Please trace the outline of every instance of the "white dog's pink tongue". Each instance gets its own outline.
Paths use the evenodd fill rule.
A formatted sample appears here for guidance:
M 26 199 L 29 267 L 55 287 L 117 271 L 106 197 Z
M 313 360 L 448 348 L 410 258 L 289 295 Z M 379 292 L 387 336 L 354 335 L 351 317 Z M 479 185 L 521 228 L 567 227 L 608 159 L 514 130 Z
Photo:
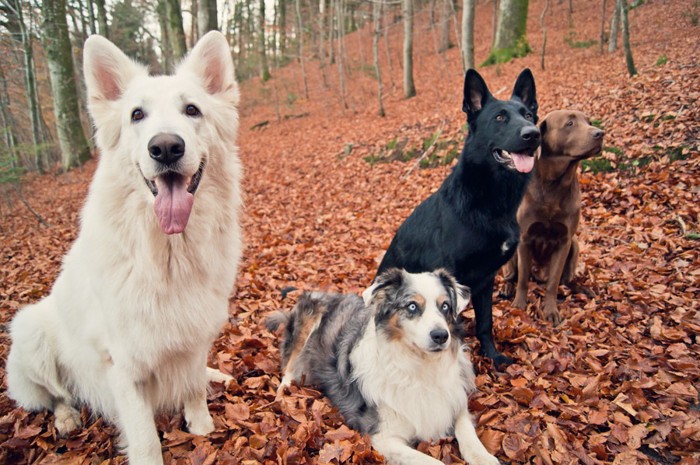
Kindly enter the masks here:
M 158 192 L 155 200 L 154 207 L 155 212 L 162 230 L 165 234 L 177 234 L 183 232 L 187 224 L 193 204 L 193 195 L 187 191 L 184 177 L 180 176 L 171 176 L 167 175 L 166 179 L 162 176 L 157 177 L 155 181 Z
M 510 153 L 516 169 L 520 172 L 525 173 L 529 173 L 533 169 L 534 163 L 534 157 L 526 154 Z

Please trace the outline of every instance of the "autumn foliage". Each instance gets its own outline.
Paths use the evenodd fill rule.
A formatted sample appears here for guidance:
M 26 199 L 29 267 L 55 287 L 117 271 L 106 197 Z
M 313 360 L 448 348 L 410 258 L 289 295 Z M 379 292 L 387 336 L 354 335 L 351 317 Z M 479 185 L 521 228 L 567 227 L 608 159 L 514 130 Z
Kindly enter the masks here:
M 572 47 L 572 30 L 578 40 L 599 38 L 601 2 L 574 2 L 573 27 L 569 29 L 566 3 L 553 2 L 547 15 L 546 70 L 540 70 L 541 33 L 538 20 L 545 1 L 531 0 L 527 35 L 534 54 L 504 65 L 479 69 L 496 96 L 505 99 L 519 70 L 528 65 L 536 76 L 541 116 L 556 108 L 581 109 L 605 130 L 605 151 L 581 172 L 582 206 L 580 277 L 597 296 L 570 295 L 565 287 L 559 305 L 564 323 L 554 328 L 537 315 L 544 289 L 532 282 L 526 311 L 512 309 L 507 301 L 495 297 L 494 324 L 498 346 L 518 362 L 500 373 L 477 354 L 472 310 L 467 311 L 467 345 L 473 352 L 479 392 L 470 401 L 483 443 L 505 463 L 568 464 L 694 464 L 700 461 L 700 162 L 698 147 L 700 136 L 700 69 L 697 58 L 700 29 L 690 22 L 698 2 L 649 0 L 630 11 L 631 34 L 639 76 L 628 78 L 622 52 L 600 55 L 597 47 Z M 157 418 L 166 464 L 267 464 L 384 463 L 367 439 L 344 426 L 340 414 L 313 388 L 293 386 L 290 394 L 276 400 L 279 371 L 278 336 L 264 329 L 263 318 L 271 311 L 293 307 L 297 293 L 282 299 L 283 287 L 358 292 L 368 286 L 394 231 L 414 207 L 438 187 L 452 167 L 440 163 L 452 147 L 462 147 L 465 117 L 461 112 L 462 71 L 458 48 L 436 55 L 427 15 L 417 15 L 415 60 L 417 97 L 404 101 L 400 87 L 400 23 L 389 29 L 394 87 L 383 55 L 386 118 L 377 117 L 374 77 L 362 66 L 371 61 L 371 29 L 363 29 L 346 37 L 350 72 L 346 82 L 349 110 L 342 109 L 336 67 L 309 66 L 309 99 L 304 101 L 298 65 L 272 71 L 271 81 L 242 84 L 241 156 L 245 169 L 244 261 L 230 303 L 230 319 L 210 354 L 210 363 L 236 378 L 230 387 L 214 385 L 208 400 L 218 430 L 205 438 L 186 433 L 181 414 L 162 414 Z M 1 204 L 0 254 L 1 356 L 5 360 L 9 346 L 7 324 L 16 310 L 48 293 L 58 272 L 61 258 L 78 232 L 79 213 L 95 166 L 95 162 L 65 174 L 26 178 L 22 189 L 29 203 L 51 226 L 43 228 L 19 201 Z M 65 438 L 57 437 L 51 413 L 28 413 L 15 407 L 5 393 L 4 371 L 0 371 L 0 463 L 123 463 L 115 428 L 83 408 L 84 427 Z M 486 57 L 491 43 L 491 2 L 477 3 L 476 62 Z M 462 463 L 454 440 L 419 444 L 418 448 L 448 463 Z M 417 157 L 406 161 L 386 160 L 398 142 Z M 434 152 L 430 168 L 419 167 Z

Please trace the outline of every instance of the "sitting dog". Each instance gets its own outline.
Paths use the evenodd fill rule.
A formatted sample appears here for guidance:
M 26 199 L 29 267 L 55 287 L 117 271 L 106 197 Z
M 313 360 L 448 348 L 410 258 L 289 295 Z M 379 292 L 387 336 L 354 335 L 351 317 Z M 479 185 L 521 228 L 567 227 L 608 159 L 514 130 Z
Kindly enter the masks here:
M 291 313 L 278 312 L 267 318 L 268 327 L 273 330 L 284 323 L 285 331 L 281 352 L 283 378 L 280 389 L 294 381 L 317 385 L 339 410 L 352 428 L 371 435 L 373 446 L 393 465 L 442 463 L 409 447 L 411 441 L 437 439 L 452 433 L 456 436 L 462 456 L 471 465 L 491 465 L 500 463 L 484 447 L 476 434 L 467 405 L 468 395 L 476 389 L 472 364 L 463 351 L 459 311 L 468 303 L 469 291 L 444 270 L 415 274 L 396 269 L 389 269 L 378 276 L 371 287 L 363 293 L 364 301 L 357 296 L 314 292 L 303 294 Z
M 601 152 L 604 132 L 590 124 L 589 118 L 581 112 L 570 110 L 557 110 L 548 114 L 539 125 L 542 136 L 541 152 L 535 162 L 534 175 L 516 215 L 522 232 L 517 254 L 505 267 L 505 285 L 502 293 L 507 297 L 513 297 L 513 283 L 518 279 L 513 306 L 517 308 L 526 308 L 528 284 L 532 265 L 536 264 L 546 274 L 546 289 L 542 313 L 546 319 L 556 325 L 562 321 L 556 303 L 558 286 L 561 282 L 575 292 L 583 292 L 592 297 L 591 290 L 573 283 L 579 250 L 576 234 L 579 222 L 581 205 L 577 171 L 580 161 Z
M 239 221 L 241 169 L 236 146 L 239 96 L 229 46 L 221 32 L 205 34 L 172 76 L 149 76 L 147 69 L 131 60 L 107 39 L 94 35 L 86 41 L 84 67 L 90 111 L 96 127 L 96 137 L 101 156 L 82 214 L 79 235 L 64 259 L 62 269 L 48 297 L 19 311 L 10 326 L 12 343 L 7 363 L 8 394 L 27 410 L 53 409 L 56 429 L 62 435 L 80 426 L 81 418 L 75 407 L 84 404 L 117 424 L 131 465 L 161 465 L 163 461 L 154 415 L 156 411 L 183 409 L 189 432 L 203 435 L 215 430 L 207 405 L 207 381 L 226 381 L 231 377 L 206 367 L 207 353 L 228 316 L 228 303 L 242 249 Z
M 492 96 L 482 77 L 475 70 L 469 69 L 465 75 L 463 109 L 467 114 L 469 132 L 459 162 L 437 191 L 419 205 L 398 229 L 379 267 L 379 273 L 391 267 L 402 268 L 410 272 L 421 272 L 444 268 L 453 274 L 459 283 L 470 287 L 472 292 L 477 336 L 482 354 L 494 360 L 496 366 L 510 364 L 514 360 L 497 351 L 493 338 L 492 297 L 495 277 L 499 270 L 515 253 L 520 235 L 516 215 L 534 164 L 534 154 L 540 143 L 540 133 L 536 125 L 538 108 L 534 78 L 529 69 L 523 70 L 518 77 L 509 100 L 499 100 Z

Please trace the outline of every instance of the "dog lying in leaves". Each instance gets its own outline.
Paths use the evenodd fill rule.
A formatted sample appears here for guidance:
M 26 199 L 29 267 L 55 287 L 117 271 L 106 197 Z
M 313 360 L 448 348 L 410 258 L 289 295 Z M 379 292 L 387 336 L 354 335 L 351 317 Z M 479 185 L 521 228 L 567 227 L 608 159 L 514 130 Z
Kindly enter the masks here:
M 364 300 L 358 296 L 313 292 L 303 294 L 291 313 L 278 312 L 267 318 L 268 327 L 273 330 L 284 324 L 285 332 L 281 350 L 283 376 L 280 390 L 294 381 L 317 385 L 340 411 L 350 426 L 371 436 L 373 445 L 392 465 L 442 463 L 416 450 L 408 445 L 415 441 L 438 439 L 450 434 L 456 437 L 462 457 L 471 465 L 494 465 L 500 463 L 486 449 L 477 437 L 467 405 L 468 395 L 476 390 L 472 365 L 462 348 L 462 325 L 458 320 L 459 311 L 468 304 L 469 291 L 444 270 L 413 274 L 392 267 L 379 275 L 372 286 L 363 293 Z

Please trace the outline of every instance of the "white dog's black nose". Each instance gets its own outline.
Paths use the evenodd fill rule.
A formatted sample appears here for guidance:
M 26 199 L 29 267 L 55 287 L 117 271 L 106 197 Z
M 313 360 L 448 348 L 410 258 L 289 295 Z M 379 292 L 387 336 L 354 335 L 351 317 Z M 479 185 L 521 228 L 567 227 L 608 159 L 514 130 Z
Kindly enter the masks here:
M 443 329 L 434 329 L 430 332 L 430 336 L 433 342 L 440 345 L 444 344 L 448 339 L 449 335 L 447 331 Z
M 173 134 L 161 133 L 152 137 L 148 144 L 148 150 L 151 158 L 165 165 L 173 164 L 183 156 L 185 152 L 185 142 L 180 136 Z

